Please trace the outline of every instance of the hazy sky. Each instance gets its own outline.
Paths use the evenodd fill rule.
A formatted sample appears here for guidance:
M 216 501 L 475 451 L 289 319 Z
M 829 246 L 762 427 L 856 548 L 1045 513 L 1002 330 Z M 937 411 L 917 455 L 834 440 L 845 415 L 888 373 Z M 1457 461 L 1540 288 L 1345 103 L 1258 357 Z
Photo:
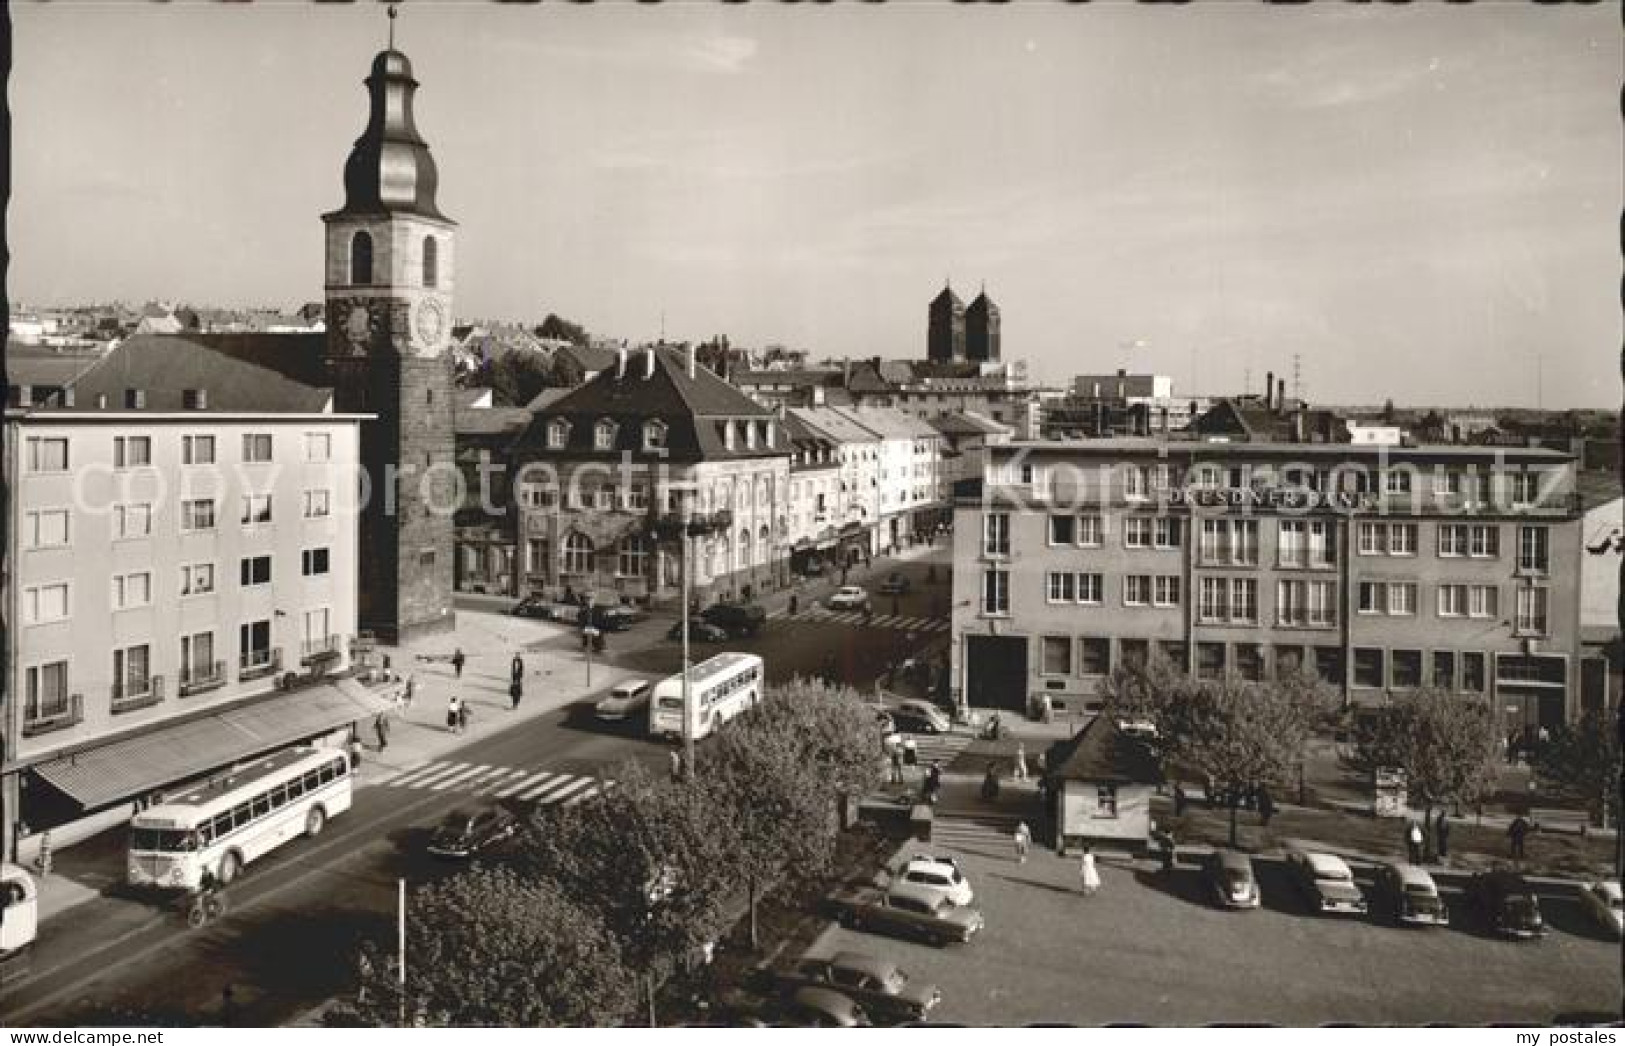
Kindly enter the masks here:
M 1301 355 L 1305 393 L 1315 401 L 1535 403 L 1538 370 L 1544 405 L 1618 404 L 1621 37 L 1615 5 L 1555 8 L 1501 2 L 1424 9 L 1324 4 L 1284 9 L 1216 1 L 1190 8 L 1022 3 L 987 9 L 904 1 L 883 5 L 496 5 L 408 0 L 397 38 L 421 81 L 416 117 L 441 169 L 440 207 L 459 222 L 458 314 L 537 321 L 553 310 L 616 338 L 680 338 L 726 333 L 738 344 L 778 342 L 834 356 L 924 356 L 926 305 L 948 276 L 967 302 L 983 280 L 1003 311 L 1004 351 L 1048 380 L 1125 365 L 1171 373 L 1180 388 L 1231 392 Z M 367 115 L 362 81 L 387 25 L 374 5 L 58 3 L 13 5 L 11 297 L 47 303 L 162 298 L 203 303 L 295 305 L 322 297 L 320 213 L 342 203 L 342 164 Z

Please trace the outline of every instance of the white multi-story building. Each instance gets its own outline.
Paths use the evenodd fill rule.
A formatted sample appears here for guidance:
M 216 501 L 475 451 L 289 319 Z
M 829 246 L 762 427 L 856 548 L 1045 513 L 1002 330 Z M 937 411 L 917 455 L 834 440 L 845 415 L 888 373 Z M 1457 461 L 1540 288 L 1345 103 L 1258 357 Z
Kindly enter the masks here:
M 834 444 L 838 470 L 837 487 L 831 509 L 839 537 L 841 563 L 847 563 L 872 555 L 877 551 L 876 532 L 880 515 L 879 477 L 882 439 L 876 433 L 835 408 L 790 408 L 788 415 Z
M 360 415 L 333 412 L 331 390 L 322 384 L 320 337 L 137 335 L 41 404 L 26 396 L 5 412 L 10 582 L 4 593 L 7 650 L 3 811 L 9 855 L 25 824 L 37 830 L 131 801 L 266 750 L 326 733 L 378 710 L 363 694 L 322 680 L 349 667 L 356 622 L 357 539 L 354 508 Z

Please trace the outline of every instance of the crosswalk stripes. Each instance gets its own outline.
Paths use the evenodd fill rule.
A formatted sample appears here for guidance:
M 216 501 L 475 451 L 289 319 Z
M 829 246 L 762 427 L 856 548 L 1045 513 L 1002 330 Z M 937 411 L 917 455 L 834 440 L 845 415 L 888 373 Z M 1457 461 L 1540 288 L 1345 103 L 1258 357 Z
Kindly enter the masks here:
M 913 741 L 919 762 L 922 766 L 934 761 L 946 767 L 967 747 L 973 742 L 974 738 L 969 733 L 952 733 L 948 734 L 921 735 L 911 734 L 906 735 L 909 741 Z
M 817 621 L 857 626 L 878 627 L 899 631 L 928 632 L 948 631 L 950 624 L 945 619 L 908 615 L 872 615 L 866 622 L 861 611 L 835 611 L 816 605 L 791 615 L 783 611 L 773 612 L 769 617 L 780 617 L 792 620 Z
M 597 776 L 453 761 L 433 761 L 384 782 L 387 786 L 427 791 L 468 793 L 492 798 L 544 804 L 580 802 L 611 786 Z
M 1019 814 L 990 811 L 966 811 L 960 812 L 938 809 L 932 825 L 932 844 L 949 849 L 965 849 L 1013 851 L 1013 834 L 1017 824 L 1025 820 L 1031 829 L 1034 823 L 1032 819 Z

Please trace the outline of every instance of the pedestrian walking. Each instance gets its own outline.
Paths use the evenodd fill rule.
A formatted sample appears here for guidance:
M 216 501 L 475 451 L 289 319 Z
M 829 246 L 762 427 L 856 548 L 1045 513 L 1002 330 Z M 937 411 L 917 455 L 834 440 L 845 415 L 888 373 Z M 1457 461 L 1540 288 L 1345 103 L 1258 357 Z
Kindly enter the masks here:
M 363 745 L 358 735 L 353 732 L 347 745 L 352 772 L 358 769 L 362 762 Z
M 388 740 L 388 722 L 386 713 L 378 713 L 373 722 L 373 728 L 379 752 L 383 752 L 387 748 Z
M 1442 860 L 1448 857 L 1448 850 L 1450 825 L 1446 810 L 1440 810 L 1435 823 L 1435 837 L 1437 845 L 1438 856 Z
M 1079 867 L 1080 885 L 1081 892 L 1087 897 L 1091 897 L 1099 891 L 1101 884 L 1101 880 L 1092 851 L 1086 846 L 1082 854 Z
M 517 711 L 520 706 L 523 694 L 523 688 L 521 679 L 517 677 L 512 680 L 509 688 L 510 706 L 511 710 Z
M 1165 829 L 1159 827 L 1153 834 L 1153 840 L 1157 843 L 1161 860 L 1161 873 L 1168 874 L 1173 872 L 1177 862 L 1177 846 L 1172 834 Z
M 471 707 L 469 703 L 465 701 L 460 703 L 458 711 L 459 717 L 459 733 L 466 732 L 471 718 Z
M 1019 864 L 1025 864 L 1031 841 L 1031 831 L 1024 821 L 1018 823 L 1013 834 L 1016 857 Z
M 415 692 L 415 675 L 409 672 L 406 677 L 404 685 L 401 692 L 401 701 L 403 710 L 410 708 Z
M 1174 807 L 1174 812 L 1175 816 L 1182 816 L 1186 805 L 1188 801 L 1188 797 L 1180 782 L 1176 781 L 1174 785 L 1172 794 Z
M 1276 810 L 1272 795 L 1266 786 L 1260 786 L 1257 791 L 1256 803 L 1262 827 L 1267 828 Z
M 1525 840 L 1531 829 L 1531 824 L 1523 815 L 1517 815 L 1507 829 L 1510 845 L 1510 856 L 1514 859 L 1522 860 L 1525 856 Z
M 1024 743 L 1018 741 L 1012 767 L 1012 776 L 1014 780 L 1024 782 L 1028 779 L 1028 771 Z
M 525 668 L 524 660 L 520 654 L 516 652 L 511 663 L 511 679 L 517 683 L 523 679 Z
M 789 616 L 793 617 L 798 613 L 799 605 L 798 594 L 792 593 L 789 598 L 788 603 L 788 612 Z
M 993 802 L 997 800 L 1000 790 L 1000 783 L 998 773 L 997 763 L 991 761 L 986 768 L 981 789 L 981 796 L 984 801 Z
M 1420 864 L 1423 857 L 1423 848 L 1424 838 L 1422 830 L 1419 824 L 1413 820 L 1407 823 L 1405 836 L 1410 864 Z
M 460 731 L 462 722 L 462 704 L 459 696 L 453 695 L 448 702 L 446 716 L 446 724 L 449 731 L 455 734 Z
M 673 749 L 669 755 L 669 767 L 672 780 L 680 780 L 683 774 L 683 759 L 680 751 Z
M 455 650 L 451 660 L 454 669 L 455 677 L 460 679 L 466 659 L 466 657 L 460 647 Z

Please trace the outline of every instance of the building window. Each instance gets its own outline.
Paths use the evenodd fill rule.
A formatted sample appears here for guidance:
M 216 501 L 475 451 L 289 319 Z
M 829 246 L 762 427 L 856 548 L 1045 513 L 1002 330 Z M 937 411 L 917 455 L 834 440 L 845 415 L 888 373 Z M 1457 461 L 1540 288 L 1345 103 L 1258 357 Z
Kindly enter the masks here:
M 24 714 L 25 723 L 33 723 L 66 715 L 71 710 L 67 682 L 68 662 L 63 660 L 29 667 L 26 672 L 26 694 Z
M 1111 672 L 1110 639 L 1102 637 L 1086 637 L 1079 640 L 1079 674 L 1087 676 L 1104 676 Z
M 64 438 L 29 438 L 27 442 L 28 458 L 28 470 L 32 473 L 42 473 L 63 472 L 67 470 L 69 461 L 68 440 Z
M 1196 647 L 1197 659 L 1197 674 L 1199 678 L 1210 680 L 1222 678 L 1225 672 L 1226 662 L 1226 647 L 1224 643 L 1214 642 L 1199 642 Z
M 1071 572 L 1051 572 L 1047 574 L 1046 589 L 1046 595 L 1047 601 L 1052 603 L 1065 602 L 1075 602 L 1077 598 L 1076 581 L 1078 575 Z
M 433 235 L 424 237 L 422 252 L 422 285 L 427 288 L 436 288 L 438 280 L 438 242 Z
M 215 437 L 211 435 L 184 435 L 182 439 L 182 460 L 185 465 L 215 464 Z
M 614 448 L 617 427 L 614 423 L 607 420 L 600 420 L 594 427 L 594 449 L 599 450 L 610 450 Z
M 1388 587 L 1388 613 L 1393 616 L 1414 616 L 1417 608 L 1417 584 L 1413 582 L 1389 582 Z
M 1230 565 L 1253 566 L 1258 563 L 1258 522 L 1253 520 L 1203 519 L 1198 551 L 1200 561 L 1207 565 Z
M 114 611 L 149 606 L 152 598 L 151 572 L 137 572 L 120 575 L 115 575 L 112 579 L 112 602 Z
M 1365 688 L 1380 688 L 1384 686 L 1385 677 L 1384 650 L 1373 648 L 1354 648 L 1353 653 L 1353 686 Z
M 1112 783 L 1101 783 L 1097 785 L 1096 807 L 1094 817 L 1112 819 L 1118 817 L 1118 808 L 1117 785 Z
M 1395 556 L 1413 556 L 1417 553 L 1418 543 L 1418 528 L 1416 524 L 1397 523 L 1388 525 L 1388 554 Z
M 1152 520 L 1140 517 L 1129 517 L 1124 519 L 1124 548 L 1150 548 L 1152 539 Z
M 1147 575 L 1126 575 L 1124 579 L 1123 601 L 1126 606 L 1145 606 L 1151 602 L 1152 590 L 1151 577 Z
M 1392 687 L 1396 689 L 1416 689 L 1422 685 L 1422 672 L 1423 656 L 1420 650 L 1399 649 L 1391 652 Z
M 592 564 L 593 544 L 587 536 L 578 532 L 573 532 L 566 537 L 563 549 L 563 573 L 577 575 L 590 573 Z
M 69 545 L 69 511 L 65 509 L 28 511 L 25 516 L 23 540 L 25 548 L 38 549 L 65 547 Z
M 666 447 L 668 430 L 666 424 L 657 420 L 652 420 L 645 423 L 643 427 L 643 444 L 645 450 L 654 450 Z
M 325 463 L 331 461 L 331 433 L 306 433 L 305 438 L 306 461 L 314 463 Z
M 1322 568 L 1335 566 L 1335 530 L 1328 521 L 1281 520 L 1278 526 L 1278 563 L 1280 567 Z
M 242 460 L 247 463 L 265 463 L 272 461 L 273 451 L 273 442 L 271 434 L 245 434 L 242 438 Z
M 598 487 L 594 492 L 593 504 L 595 508 L 601 511 L 612 511 L 618 508 L 617 501 L 618 488 L 612 484 L 606 484 Z
M 113 674 L 114 684 L 113 701 L 118 701 L 145 696 L 151 693 L 150 660 L 150 650 L 148 645 L 143 644 L 113 650 Z
M 324 547 L 302 550 L 302 574 L 307 577 L 327 575 L 330 568 L 330 550 Z
M 240 667 L 244 669 L 255 669 L 269 666 L 272 661 L 270 620 L 261 620 L 240 625 Z
M 213 681 L 219 679 L 214 661 L 213 632 L 201 632 L 181 637 L 180 680 L 182 686 L 200 686 L 207 681 Z
M 1249 681 L 1262 681 L 1264 674 L 1264 661 L 1262 649 L 1258 644 L 1242 643 L 1235 646 L 1233 653 L 1233 662 L 1236 674 L 1242 679 Z
M 1198 609 L 1198 620 L 1211 623 L 1256 624 L 1258 618 L 1257 580 L 1245 578 L 1203 577 L 1201 581 Z
M 1413 473 L 1411 469 L 1403 467 L 1392 467 L 1385 471 L 1385 492 L 1390 495 L 1407 495 L 1412 492 L 1413 482 Z
M 1181 578 L 1176 575 L 1161 575 L 1154 578 L 1153 604 L 1159 607 L 1176 607 L 1180 604 Z
M 1543 636 L 1547 634 L 1548 624 L 1548 590 L 1543 588 L 1521 587 L 1516 590 L 1515 615 L 1515 632 L 1520 635 Z
M 1103 524 L 1102 517 L 1095 515 L 1078 516 L 1077 542 L 1080 546 L 1089 547 L 1100 547 L 1103 543 Z
M 147 537 L 151 532 L 151 523 L 152 509 L 150 504 L 118 504 L 114 509 L 114 536 L 118 539 L 130 539 Z
M 1010 517 L 1008 513 L 989 513 L 984 516 L 984 555 L 990 557 L 999 557 L 1008 556 L 1010 552 Z
M 1543 575 L 1549 571 L 1549 535 L 1548 528 L 1541 526 L 1519 526 L 1518 562 L 1519 572 Z
M 550 422 L 547 428 L 547 446 L 554 449 L 563 448 L 567 442 L 569 430 L 569 424 L 565 421 L 561 419 Z
M 1461 617 L 1466 615 L 1468 595 L 1467 594 L 1468 586 L 1456 584 L 1440 584 L 1437 593 L 1437 612 L 1439 617 Z
M 1147 476 L 1144 467 L 1133 465 L 1125 465 L 1124 470 L 1124 499 L 1135 501 L 1147 499 Z
M 1432 686 L 1443 690 L 1452 691 L 1456 689 L 1455 668 L 1455 654 L 1451 651 L 1437 651 L 1432 652 L 1431 676 Z
M 1533 506 L 1537 501 L 1539 492 L 1539 477 L 1537 473 L 1525 471 L 1513 474 L 1511 478 L 1511 506 L 1517 508 Z
M 303 491 L 303 512 L 304 518 L 323 518 L 330 515 L 330 491 L 326 489 L 310 489 Z
M 114 466 L 120 469 L 151 466 L 151 438 L 146 436 L 114 437 Z
M 209 499 L 183 501 L 181 507 L 181 530 L 188 532 L 213 530 L 216 525 L 216 509 L 215 502 Z
M 1471 585 L 1468 591 L 1468 616 L 1476 618 L 1492 618 L 1498 616 L 1499 609 L 1498 600 L 1499 587 L 1491 585 Z
M 1360 522 L 1357 528 L 1357 550 L 1360 555 L 1383 555 L 1386 551 L 1387 538 L 1385 525 L 1380 523 Z
M 1486 660 L 1483 652 L 1464 652 L 1461 656 L 1461 690 L 1470 693 L 1483 693 L 1486 685 Z
M 1277 583 L 1277 624 L 1290 627 L 1330 627 L 1336 624 L 1336 586 L 1335 582 L 1285 580 Z
M 526 542 L 526 557 L 525 564 L 527 573 L 534 574 L 545 574 L 547 560 L 546 555 L 546 540 L 537 538 L 529 538 Z
M 1230 579 L 1231 599 L 1230 619 L 1232 623 L 1255 624 L 1258 618 L 1257 580 L 1248 578 Z
M 61 582 L 29 587 L 25 589 L 22 609 L 23 623 L 27 625 L 45 624 L 65 620 L 70 616 L 70 587 L 68 582 Z
M 1070 675 L 1072 670 L 1072 640 L 1068 637 L 1044 636 L 1041 641 L 1041 673 L 1045 675 Z
M 245 587 L 267 584 L 271 581 L 271 555 L 258 556 L 242 558 L 240 562 L 240 584 Z
M 1052 515 L 1049 519 L 1049 545 L 1072 545 L 1076 543 L 1077 521 L 1076 516 Z
M 1104 586 L 1102 573 L 1077 573 L 1077 598 L 1079 603 L 1087 605 L 1101 605 L 1103 601 Z
M 181 573 L 181 596 L 188 596 L 212 593 L 214 589 L 214 565 L 209 563 L 183 565 Z
M 1155 548 L 1165 550 L 1179 548 L 1181 543 L 1181 521 L 1175 518 L 1160 517 L 1153 520 L 1153 536 L 1152 543 Z
M 1009 572 L 1001 570 L 986 570 L 983 574 L 983 596 L 982 605 L 984 614 L 995 615 L 1004 615 L 1009 613 Z
M 350 246 L 350 284 L 355 285 L 371 285 L 373 277 L 373 241 L 369 232 L 360 229 L 352 235 Z
M 647 573 L 647 561 L 648 555 L 644 538 L 635 535 L 624 538 L 619 544 L 617 551 L 617 574 L 622 577 L 635 578 L 645 577 Z
M 629 484 L 627 491 L 627 506 L 630 510 L 642 511 L 647 509 L 649 502 L 647 485 L 641 482 L 634 482 Z
M 242 499 L 242 524 L 246 526 L 268 523 L 272 520 L 271 495 L 245 495 Z

